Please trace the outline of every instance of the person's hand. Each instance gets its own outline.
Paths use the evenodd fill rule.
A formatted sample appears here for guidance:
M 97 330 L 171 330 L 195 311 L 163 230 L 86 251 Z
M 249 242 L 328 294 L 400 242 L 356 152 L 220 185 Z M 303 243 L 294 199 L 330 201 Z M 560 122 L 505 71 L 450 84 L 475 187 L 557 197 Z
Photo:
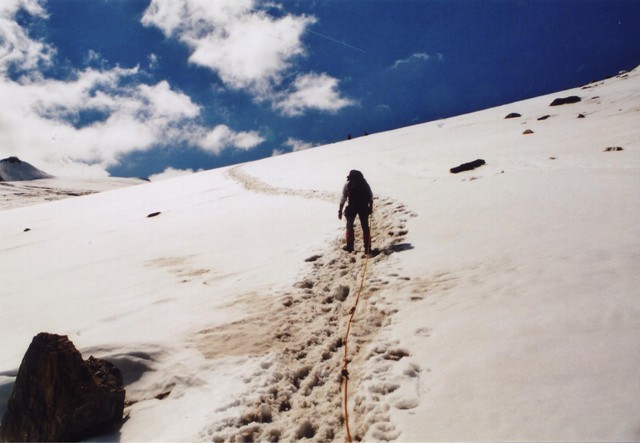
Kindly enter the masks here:
M 342 219 L 342 210 L 339 210 L 338 213 L 338 218 L 341 219 Z

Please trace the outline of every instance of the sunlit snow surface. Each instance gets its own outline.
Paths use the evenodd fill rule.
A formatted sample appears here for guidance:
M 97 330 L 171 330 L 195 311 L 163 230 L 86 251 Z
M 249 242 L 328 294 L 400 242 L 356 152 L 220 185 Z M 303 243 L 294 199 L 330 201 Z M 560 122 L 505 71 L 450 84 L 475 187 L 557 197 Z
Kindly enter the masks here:
M 349 340 L 351 433 L 355 439 L 404 441 L 449 440 L 637 440 L 640 388 L 640 138 L 640 74 L 637 70 L 602 82 L 480 112 L 373 135 L 258 162 L 85 196 L 21 207 L 25 197 L 3 186 L 0 216 L 0 412 L 4 411 L 18 366 L 33 336 L 42 331 L 67 335 L 83 354 L 109 359 L 121 367 L 126 381 L 128 421 L 103 440 L 146 441 L 345 439 L 340 380 L 345 322 L 351 309 L 365 260 L 360 252 L 349 255 L 342 250 L 344 223 L 336 218 L 341 187 L 350 168 L 363 171 L 377 198 L 373 217 L 374 245 L 381 252 L 371 259 Z M 454 176 L 448 168 L 480 158 L 487 165 Z M 580 103 L 549 107 L 554 97 L 581 96 Z M 81 189 L 56 178 L 51 189 Z M 504 119 L 511 112 L 521 113 L 520 118 Z

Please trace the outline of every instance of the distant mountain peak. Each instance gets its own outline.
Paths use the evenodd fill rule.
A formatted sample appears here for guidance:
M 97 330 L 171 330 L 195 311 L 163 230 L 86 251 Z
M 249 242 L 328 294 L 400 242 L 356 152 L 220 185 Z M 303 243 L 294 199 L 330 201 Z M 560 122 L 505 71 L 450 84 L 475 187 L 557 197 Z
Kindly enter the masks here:
M 1 163 L 19 163 L 23 162 L 17 157 L 13 156 L 11 157 L 10 157 L 0 160 Z
M 54 177 L 28 163 L 21 160 L 17 156 L 12 156 L 7 158 L 0 160 L 0 181 L 21 181 L 34 180 L 48 178 Z

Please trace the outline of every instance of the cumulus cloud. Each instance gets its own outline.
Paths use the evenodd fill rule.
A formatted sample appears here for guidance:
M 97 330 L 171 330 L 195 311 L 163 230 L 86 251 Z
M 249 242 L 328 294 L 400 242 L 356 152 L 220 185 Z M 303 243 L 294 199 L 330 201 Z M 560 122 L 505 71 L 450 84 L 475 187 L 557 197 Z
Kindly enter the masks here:
M 303 54 L 303 49 L 300 43 L 300 36 L 307 21 L 293 18 L 289 16 L 276 21 L 265 15 L 248 14 L 238 18 L 227 25 L 225 31 L 192 40 L 191 46 L 195 48 L 189 60 L 193 63 L 210 68 L 216 71 L 225 84 L 237 89 L 248 88 L 263 97 L 273 84 L 280 83 L 282 74 L 290 66 L 292 58 Z
M 281 111 L 286 115 L 297 115 L 308 109 L 313 109 L 333 112 L 352 103 L 348 100 L 340 97 L 337 88 L 337 80 L 325 74 L 308 74 L 298 78 L 293 88 L 288 88 L 286 83 L 296 58 L 307 55 L 301 37 L 308 27 L 317 21 L 314 17 L 304 15 L 296 16 L 291 14 L 274 17 L 258 9 L 254 0 L 219 0 L 214 2 L 202 0 L 153 0 L 141 19 L 144 25 L 157 27 L 169 38 L 175 38 L 191 49 L 190 62 L 214 71 L 228 88 L 247 90 L 256 100 L 275 103 L 274 108 Z M 290 99 L 282 96 L 293 95 Z
M 304 150 L 312 148 L 314 145 L 311 143 L 307 142 L 291 137 L 289 137 L 284 143 L 283 145 L 291 148 L 293 152 L 301 151 Z
M 150 176 L 149 179 L 151 181 L 156 181 L 168 179 L 191 174 L 202 171 L 202 169 L 195 171 L 192 169 L 176 169 L 172 167 L 168 167 L 161 173 L 155 174 Z
M 238 89 L 246 88 L 263 98 L 272 85 L 280 82 L 282 74 L 290 65 L 293 58 L 305 54 L 300 38 L 307 26 L 315 21 L 312 17 L 287 15 L 280 18 L 275 18 L 255 9 L 253 0 L 219 0 L 214 2 L 199 0 L 153 0 L 141 19 L 145 26 L 156 26 L 168 37 L 176 38 L 191 49 L 190 62 L 214 70 L 226 85 Z
M 9 68 L 26 69 L 33 69 L 39 66 L 50 64 L 55 51 L 44 42 L 32 40 L 24 29 L 16 22 L 15 17 L 18 11 L 23 10 L 34 17 L 47 18 L 47 13 L 37 0 L 3 0 L 0 4 L 0 74 L 5 75 Z
M 344 107 L 355 103 L 351 100 L 341 96 L 338 87 L 338 80 L 325 74 L 310 73 L 297 76 L 290 90 L 280 96 L 274 104 L 274 107 L 279 110 L 285 115 L 290 116 L 297 116 L 302 114 L 308 110 L 317 110 L 322 111 L 335 112 Z
M 315 145 L 311 143 L 291 137 L 290 137 L 281 145 L 289 149 L 284 149 L 274 148 L 272 151 L 272 156 L 276 156 L 291 152 L 296 152 L 305 150 L 313 148 Z
M 217 126 L 203 135 L 198 136 L 196 143 L 199 147 L 206 151 L 211 152 L 216 154 L 229 147 L 233 147 L 242 150 L 249 150 L 262 143 L 265 139 L 256 131 L 236 132 L 222 124 Z
M 165 80 L 151 85 L 140 82 L 145 76 L 138 67 L 90 68 L 73 70 L 67 79 L 47 78 L 42 69 L 45 64 L 52 63 L 55 50 L 43 42 L 32 40 L 16 21 L 16 13 L 21 10 L 46 19 L 46 13 L 36 0 L 4 0 L 0 5 L 0 114 L 0 158 L 13 155 L 21 157 L 54 175 L 81 175 L 106 176 L 108 167 L 116 165 L 122 157 L 130 152 L 147 150 L 157 146 L 182 144 L 217 153 L 226 148 L 251 149 L 264 140 L 257 132 L 236 132 L 226 126 L 206 127 L 200 122 L 202 109 L 189 96 L 175 89 Z M 92 51 L 87 54 L 87 64 L 100 64 L 100 55 Z
M 108 167 L 116 164 L 121 156 L 131 151 L 148 149 L 160 143 L 184 140 L 183 130 L 201 110 L 186 95 L 171 89 L 167 82 L 162 81 L 154 85 L 136 84 L 121 86 L 121 79 L 137 76 L 137 69 L 116 68 L 108 71 L 86 70 L 77 73 L 76 78 L 69 80 L 42 79 L 29 81 L 15 82 L 5 78 L 0 79 L 0 133 L 4 142 L 0 150 L 5 155 L 16 155 L 45 164 L 52 174 L 68 173 L 70 166 L 92 165 L 97 167 L 86 169 L 105 176 Z

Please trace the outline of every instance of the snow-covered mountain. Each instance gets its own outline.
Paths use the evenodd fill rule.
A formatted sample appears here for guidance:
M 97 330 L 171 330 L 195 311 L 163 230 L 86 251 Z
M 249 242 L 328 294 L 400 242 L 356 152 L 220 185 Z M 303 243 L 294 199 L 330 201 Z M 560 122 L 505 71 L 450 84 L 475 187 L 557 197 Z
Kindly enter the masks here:
M 86 195 L 138 184 L 145 183 L 143 179 L 110 177 L 98 178 L 80 178 L 54 177 L 36 168 L 32 165 L 15 157 L 10 157 L 0 161 L 0 210 L 18 207 L 72 197 Z
M 38 169 L 32 165 L 15 157 L 9 157 L 4 159 L 0 160 L 0 181 L 16 181 L 35 180 L 47 178 L 51 178 L 52 176 Z
M 251 163 L 103 193 L 0 211 L 0 332 L 0 413 L 4 409 L 19 363 L 33 336 L 42 331 L 68 335 L 82 353 L 112 360 L 125 374 L 129 418 L 119 431 L 103 438 L 124 441 L 345 440 L 341 375 L 348 314 L 355 305 L 354 321 L 348 336 L 349 384 L 347 407 L 353 439 L 413 441 L 509 440 L 600 441 L 637 440 L 640 390 L 640 275 L 640 69 L 590 85 L 462 116 L 419 125 Z M 372 222 L 375 246 L 382 252 L 371 258 L 343 252 L 344 222 L 337 219 L 339 194 L 349 169 L 362 170 L 377 196 Z M 452 175 L 449 168 L 478 159 L 487 163 L 474 170 Z M 550 107 L 554 99 L 575 96 L 581 101 Z

